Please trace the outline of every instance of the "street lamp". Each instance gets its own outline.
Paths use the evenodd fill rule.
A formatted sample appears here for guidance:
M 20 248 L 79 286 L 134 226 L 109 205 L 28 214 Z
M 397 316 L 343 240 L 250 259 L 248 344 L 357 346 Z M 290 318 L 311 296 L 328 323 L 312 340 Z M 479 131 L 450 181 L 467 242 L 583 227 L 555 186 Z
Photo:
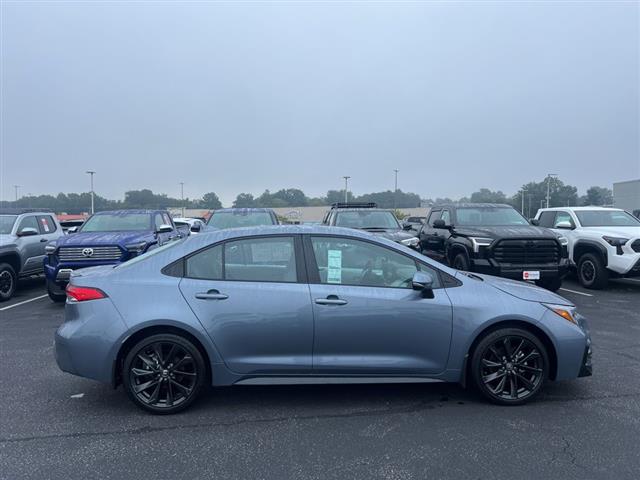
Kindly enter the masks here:
M 348 180 L 352 177 L 348 176 L 343 176 L 343 177 L 345 181 L 345 190 L 344 199 L 345 203 L 348 203 Z
M 393 203 L 394 209 L 396 209 L 397 200 L 398 182 L 398 174 L 399 170 L 398 169 L 394 169 L 395 175 L 395 186 L 394 190 Z
M 93 179 L 96 172 L 94 171 L 86 171 L 86 173 L 90 175 L 91 195 L 91 214 L 95 213 L 94 212 L 94 184 Z
M 22 186 L 20 185 L 13 185 L 15 193 L 15 200 L 17 203 L 18 199 L 18 189 Z
M 182 210 L 182 215 L 181 215 L 184 219 L 185 215 L 184 196 L 184 182 L 180 182 L 181 188 L 181 203 L 182 207 L 181 212 Z
M 524 206 L 525 192 L 527 192 L 527 189 L 523 188 L 521 190 L 521 212 L 524 217 Z
M 546 204 L 546 208 L 549 208 L 550 196 L 550 182 L 551 178 L 556 177 L 557 177 L 557 174 L 554 174 L 550 173 L 548 174 L 547 175 L 547 185 Z

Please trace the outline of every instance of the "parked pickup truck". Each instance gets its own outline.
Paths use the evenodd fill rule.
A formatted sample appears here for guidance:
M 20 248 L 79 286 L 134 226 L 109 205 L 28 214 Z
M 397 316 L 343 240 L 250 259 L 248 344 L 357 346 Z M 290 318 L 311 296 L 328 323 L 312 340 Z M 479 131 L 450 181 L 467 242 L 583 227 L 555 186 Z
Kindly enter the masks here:
M 47 255 L 44 260 L 44 269 L 47 280 L 48 294 L 53 301 L 64 301 L 66 297 L 64 290 L 72 272 L 77 269 L 101 265 L 119 264 L 161 245 L 189 234 L 188 228 L 180 229 L 176 227 L 167 211 L 161 210 L 121 210 L 95 213 L 78 229 L 70 229 L 68 234 L 47 245 L 46 250 Z
M 419 234 L 421 253 L 461 270 L 476 272 L 520 280 L 532 280 L 539 286 L 555 291 L 560 288 L 563 278 L 568 272 L 567 238 L 548 229 L 533 225 L 509 205 L 493 204 L 461 204 L 436 205 L 432 207 L 426 222 Z
M 9 300 L 15 292 L 18 278 L 41 274 L 43 270 L 43 260 L 47 243 L 63 235 L 63 231 L 55 215 L 51 212 L 39 210 L 21 209 L 0 209 L 0 301 Z

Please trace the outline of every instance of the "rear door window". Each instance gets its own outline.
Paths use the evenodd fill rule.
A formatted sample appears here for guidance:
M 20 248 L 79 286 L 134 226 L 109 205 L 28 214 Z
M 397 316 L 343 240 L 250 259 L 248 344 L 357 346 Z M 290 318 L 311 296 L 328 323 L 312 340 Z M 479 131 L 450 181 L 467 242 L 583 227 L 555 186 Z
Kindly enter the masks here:
M 38 216 L 39 230 L 41 234 L 45 234 L 52 233 L 56 231 L 57 227 L 52 217 L 47 215 L 48 216 Z
M 226 242 L 224 248 L 224 276 L 226 280 L 232 280 L 258 282 L 297 282 L 297 274 L 296 259 L 293 237 L 271 237 L 269 238 L 255 238 L 230 241 Z

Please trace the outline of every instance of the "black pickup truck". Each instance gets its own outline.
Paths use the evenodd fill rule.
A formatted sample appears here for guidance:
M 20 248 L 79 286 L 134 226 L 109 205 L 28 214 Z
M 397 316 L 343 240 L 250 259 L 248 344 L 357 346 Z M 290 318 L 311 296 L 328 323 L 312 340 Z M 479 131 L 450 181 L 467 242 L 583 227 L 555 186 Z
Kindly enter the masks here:
M 555 291 L 560 288 L 562 281 L 568 270 L 567 239 L 556 234 L 551 230 L 531 225 L 524 217 L 509 205 L 493 204 L 449 204 L 433 206 L 424 225 L 419 233 L 420 251 L 426 255 L 458 269 L 522 280 L 533 280 L 539 286 Z

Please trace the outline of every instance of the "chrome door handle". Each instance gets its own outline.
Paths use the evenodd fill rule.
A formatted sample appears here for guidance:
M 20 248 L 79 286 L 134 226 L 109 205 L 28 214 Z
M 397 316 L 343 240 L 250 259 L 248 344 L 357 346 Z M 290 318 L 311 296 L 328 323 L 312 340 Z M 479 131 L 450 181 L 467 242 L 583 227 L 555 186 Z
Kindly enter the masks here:
M 228 295 L 220 293 L 219 292 L 214 290 L 214 291 L 196 293 L 194 297 L 198 299 L 209 300 L 224 300 L 228 298 Z
M 315 303 L 321 305 L 346 305 L 348 302 L 345 300 L 340 299 L 336 298 L 317 298 L 319 299 L 315 299 Z

